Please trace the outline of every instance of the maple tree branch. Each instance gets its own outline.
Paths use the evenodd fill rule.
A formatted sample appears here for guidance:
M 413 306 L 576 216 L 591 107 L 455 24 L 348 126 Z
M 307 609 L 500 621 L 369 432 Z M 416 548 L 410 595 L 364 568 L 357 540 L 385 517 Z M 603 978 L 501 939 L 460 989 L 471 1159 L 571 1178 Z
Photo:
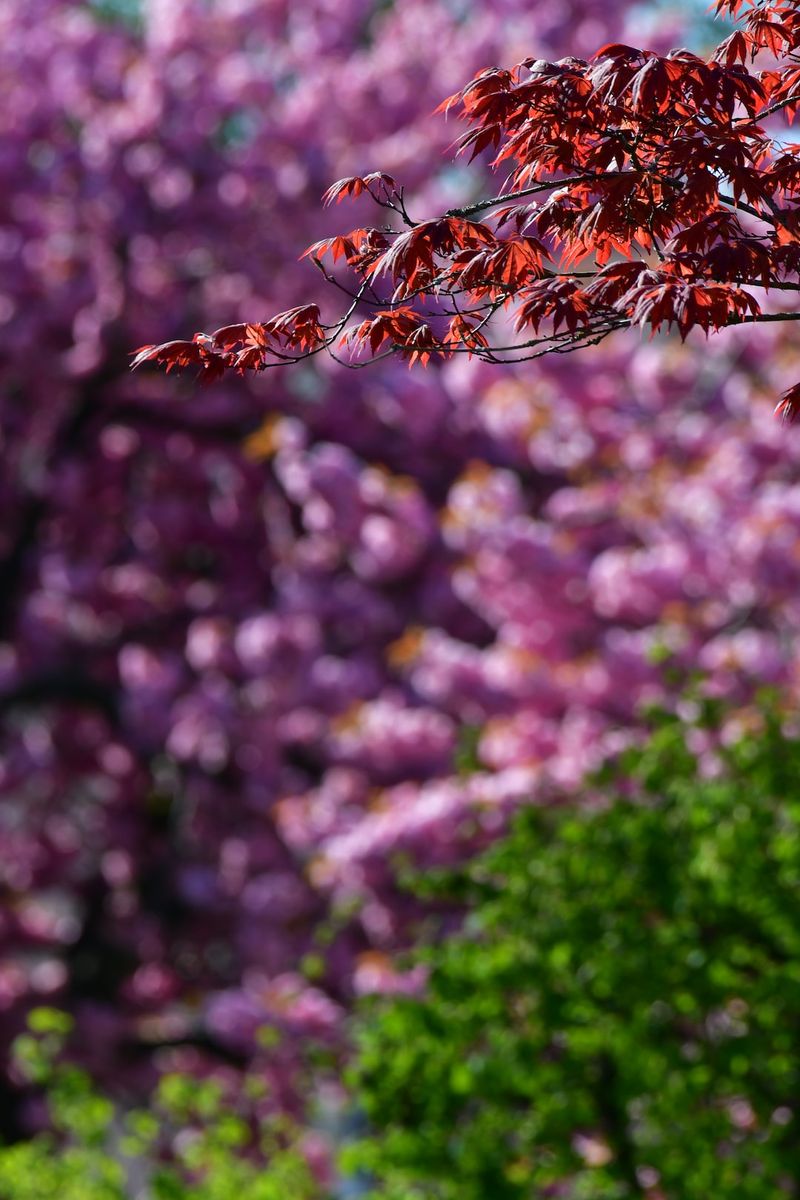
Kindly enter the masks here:
M 621 45 L 607 46 L 589 61 L 574 59 L 538 66 L 523 78 L 522 69 L 482 72 L 444 106 L 460 101 L 470 128 L 458 141 L 459 153 L 494 147 L 499 192 L 416 223 L 406 209 L 403 188 L 381 171 L 339 180 L 325 193 L 325 203 L 366 192 L 378 206 L 396 215 L 389 225 L 319 242 L 306 251 L 327 281 L 349 298 L 349 308 L 335 325 L 321 322 L 317 304 L 290 310 L 259 326 L 235 326 L 188 341 L 141 348 L 134 365 L 155 359 L 169 369 L 198 363 L 211 379 L 225 369 L 260 370 L 326 353 L 352 370 L 397 353 L 410 364 L 467 353 L 490 363 L 518 362 L 595 345 L 617 330 L 634 326 L 652 334 L 676 328 L 683 341 L 695 327 L 709 335 L 731 326 L 800 320 L 800 312 L 763 312 L 754 292 L 800 292 L 800 208 L 800 151 L 767 134 L 758 121 L 800 104 L 790 36 L 758 26 L 770 0 L 754 0 L 743 17 L 745 32 L 725 41 L 708 64 L 685 51 L 667 57 Z M 491 320 L 508 306 L 514 310 L 514 344 L 491 345 L 487 339 Z M 779 69 L 756 74 L 746 68 L 744 45 L 772 52 Z M 782 410 L 800 415 L 800 383 L 782 400 Z M 356 281 L 336 279 L 336 261 L 343 254 Z M 744 0 L 718 0 L 718 8 L 738 15 Z M 363 302 L 370 312 L 347 324 Z M 346 363 L 336 352 L 341 346 L 356 362 Z M 333 254 L 330 271 L 318 259 Z M 758 223 L 753 229 L 741 221 L 745 214 Z
M 401 186 L 397 193 L 398 201 L 398 209 L 403 220 L 406 225 L 412 228 L 416 227 L 418 223 L 413 220 L 407 211 L 405 204 L 405 195 L 404 190 Z
M 590 325 L 581 330 L 570 331 L 566 330 L 524 342 L 499 346 L 455 346 L 438 343 L 431 348 L 431 353 L 463 354 L 497 364 L 512 364 L 535 360 L 551 354 L 565 354 L 599 344 L 613 333 L 625 328 L 633 328 L 633 321 L 628 317 L 621 316 L 613 319 L 607 317 L 604 324 Z M 730 319 L 723 328 L 746 324 L 800 320 L 800 312 L 794 313 L 762 314 Z M 349 363 L 339 358 L 327 347 L 329 353 L 336 362 L 348 369 L 362 369 L 373 361 L 408 352 L 408 348 L 401 345 L 395 345 L 374 359 L 359 363 Z M 480 329 L 493 314 L 489 313 L 476 329 Z M 527 354 L 519 354 L 524 350 L 532 350 Z
M 794 283 L 787 281 L 771 281 L 767 284 L 753 280 L 734 279 L 736 280 L 720 281 L 714 280 L 714 282 L 732 282 L 739 285 L 768 291 L 773 290 L 780 290 L 796 292 L 800 292 L 800 282 Z
M 399 348 L 395 346 L 379 354 L 375 355 L 364 361 L 359 362 L 347 361 L 337 355 L 332 348 L 333 343 L 329 343 L 325 348 L 330 358 L 339 365 L 349 370 L 358 370 L 366 368 L 373 364 L 384 360 L 396 354 Z
M 503 203 L 512 203 L 516 200 L 545 191 L 606 178 L 612 173 L 597 174 L 588 172 L 553 181 L 545 181 L 513 193 L 504 193 L 470 205 L 446 210 L 444 217 L 468 217 L 484 211 Z M 746 213 L 769 224 L 775 224 L 765 214 L 746 202 L 720 192 L 718 194 L 720 202 Z M 686 184 L 678 179 L 653 173 L 653 178 L 678 190 L 683 190 Z M 651 174 L 643 168 L 639 168 L 633 171 L 621 171 L 613 173 L 618 175 Z
M 375 291 L 370 282 L 369 289 L 375 298 L 374 300 L 367 299 L 362 295 L 349 289 L 324 267 L 320 259 L 315 256 L 311 259 L 326 280 L 344 294 L 350 299 L 357 303 L 366 303 L 373 307 L 378 306 L 383 306 L 385 302 L 381 299 Z
M 548 190 L 570 186 L 574 184 L 601 177 L 586 172 L 580 175 L 552 181 L 543 182 L 515 192 L 502 194 L 470 205 L 450 209 L 445 212 L 444 217 L 468 217 L 502 203 L 506 203 Z
M 524 344 L 514 349 L 538 346 L 542 347 L 529 354 L 520 355 L 516 357 L 493 357 L 489 360 L 498 364 L 512 365 L 541 358 L 551 354 L 567 354 L 591 346 L 598 345 L 615 331 L 630 326 L 630 321 L 626 319 L 598 331 L 596 327 L 571 336 L 567 342 L 554 344 L 550 338 Z M 476 350 L 474 356 L 484 358 L 485 354 Z M 512 348 L 508 347 L 508 353 L 512 352 Z
M 774 221 L 757 209 L 744 201 L 738 200 L 718 190 L 717 195 L 720 202 L 733 208 L 746 213 L 768 224 L 775 225 Z M 686 185 L 684 181 L 672 177 L 654 174 L 655 178 L 660 182 L 681 191 L 685 189 Z
M 728 196 L 723 193 L 719 192 L 718 195 L 720 201 L 724 204 L 735 209 L 746 213 L 770 225 L 774 225 L 775 221 L 770 219 L 767 215 L 745 202 Z
M 765 313 L 738 318 L 731 319 L 725 327 L 740 324 L 745 324 L 769 322 L 796 321 L 800 320 L 800 312 L 789 312 L 787 313 Z
M 758 119 L 759 121 L 776 113 L 792 105 L 796 105 L 800 104 L 800 93 L 776 102 L 763 111 L 758 113 Z M 745 121 L 751 119 L 744 117 L 742 118 L 737 118 L 737 121 Z

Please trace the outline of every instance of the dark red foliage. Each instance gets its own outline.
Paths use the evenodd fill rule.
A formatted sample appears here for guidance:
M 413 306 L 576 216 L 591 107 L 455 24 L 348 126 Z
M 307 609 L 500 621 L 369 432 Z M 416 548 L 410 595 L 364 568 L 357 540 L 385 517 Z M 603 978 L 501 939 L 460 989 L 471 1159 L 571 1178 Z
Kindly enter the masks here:
M 499 194 L 424 221 L 412 220 L 396 180 L 382 172 L 340 180 L 325 192 L 325 204 L 365 194 L 393 217 L 393 225 L 357 230 L 316 243 L 306 251 L 328 281 L 347 291 L 352 301 L 341 319 L 325 325 L 315 304 L 289 311 L 259 325 L 237 326 L 138 351 L 133 365 L 154 360 L 168 368 L 197 365 L 207 380 L 226 370 L 260 370 L 327 350 L 360 362 L 366 356 L 396 352 L 411 363 L 466 353 L 494 362 L 516 361 L 596 343 L 618 328 L 635 325 L 652 334 L 674 326 L 683 339 L 696 327 L 707 335 L 741 323 L 800 319 L 780 298 L 800 291 L 800 150 L 783 146 L 775 136 L 775 123 L 792 119 L 800 101 L 800 0 L 718 0 L 716 10 L 741 24 L 706 61 L 683 49 L 663 55 L 622 44 L 608 44 L 588 60 L 567 57 L 556 62 L 528 59 L 511 69 L 486 69 L 439 107 L 458 111 L 469 127 L 456 144 L 471 159 L 491 148 L 494 166 L 507 172 Z M 352 278 L 345 283 L 322 266 L 325 255 L 345 262 Z M 793 418 L 799 403 L 792 390 L 778 407 Z

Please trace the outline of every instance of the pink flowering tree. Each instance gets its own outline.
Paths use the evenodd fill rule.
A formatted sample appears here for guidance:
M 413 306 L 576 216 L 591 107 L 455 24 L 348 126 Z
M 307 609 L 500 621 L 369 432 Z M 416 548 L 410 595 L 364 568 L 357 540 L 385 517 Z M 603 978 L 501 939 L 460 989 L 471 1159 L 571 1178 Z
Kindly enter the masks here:
M 0 223 L 3 429 L 0 550 L 0 785 L 2 789 L 0 1028 L 9 1037 L 31 1003 L 49 1000 L 73 1009 L 91 1065 L 135 1080 L 152 1061 L 237 1062 L 254 1052 L 253 1032 L 264 1023 L 333 1039 L 357 980 L 373 976 L 394 922 L 375 909 L 340 922 L 320 956 L 314 932 L 337 905 L 310 865 L 312 846 L 363 810 L 373 789 L 450 773 L 459 722 L 440 702 L 415 693 L 389 651 L 410 627 L 431 626 L 470 650 L 486 643 L 490 627 L 456 591 L 438 512 L 468 461 L 494 458 L 494 438 L 455 383 L 387 373 L 362 383 L 309 373 L 265 391 L 233 380 L 196 405 L 187 386 L 128 375 L 129 348 L 159 335 L 265 306 L 301 287 L 302 269 L 287 261 L 287 222 L 298 245 L 324 233 L 316 200 L 335 167 L 360 170 L 375 156 L 403 171 L 423 200 L 463 195 L 460 173 L 442 153 L 452 132 L 428 115 L 463 74 L 535 44 L 548 54 L 591 44 L 625 19 L 625 4 L 600 17 L 582 0 L 550 10 L 510 0 L 491 16 L 480 5 L 340 3 L 223 2 L 8 4 L 0 17 L 0 71 L 3 81 Z M 268 1055 L 280 1079 L 294 1052 L 290 1045 Z M 296 830 L 301 800 L 326 811 Z M 369 137 L 352 132 L 370 112 Z M 12 1130 L 16 1106 L 0 1105 Z
M 90 1068 L 133 1089 L 159 1069 L 260 1063 L 287 1109 L 297 1103 L 293 1081 L 306 1044 L 339 1054 L 347 1008 L 358 992 L 418 987 L 392 965 L 415 914 L 395 883 L 398 866 L 453 858 L 498 832 L 513 806 L 575 791 L 584 773 L 636 726 L 638 704 L 674 690 L 695 669 L 742 707 L 760 682 L 797 686 L 799 439 L 763 416 L 770 399 L 792 379 L 792 353 L 775 332 L 727 335 L 710 354 L 632 338 L 593 358 L 503 371 L 460 361 L 423 374 L 387 367 L 353 375 L 302 367 L 265 385 L 229 378 L 197 397 L 191 381 L 128 373 L 130 348 L 302 298 L 305 274 L 290 251 L 330 232 L 317 200 L 332 177 L 382 165 L 404 178 L 421 206 L 469 201 L 464 178 L 444 150 L 454 131 L 429 116 L 438 102 L 485 64 L 585 50 L 625 33 L 626 6 L 542 5 L 513 0 L 492 7 L 421 1 L 290 4 L 272 0 L 87 5 L 14 0 L 0 15 L 0 73 L 3 83 L 0 219 L 3 432 L 0 667 L 0 841 L 0 1029 L 9 1038 L 32 1002 L 69 1006 Z M 5 1133 L 19 1131 L 30 1116 L 12 1079 Z

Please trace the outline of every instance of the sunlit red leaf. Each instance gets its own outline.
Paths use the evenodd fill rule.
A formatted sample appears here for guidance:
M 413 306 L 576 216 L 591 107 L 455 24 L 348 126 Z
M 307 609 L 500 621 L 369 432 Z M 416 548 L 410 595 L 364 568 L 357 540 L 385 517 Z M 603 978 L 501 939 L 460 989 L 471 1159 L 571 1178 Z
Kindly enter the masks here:
M 794 424 L 800 417 L 800 384 L 796 384 L 784 393 L 775 409 L 775 413 L 787 424 Z

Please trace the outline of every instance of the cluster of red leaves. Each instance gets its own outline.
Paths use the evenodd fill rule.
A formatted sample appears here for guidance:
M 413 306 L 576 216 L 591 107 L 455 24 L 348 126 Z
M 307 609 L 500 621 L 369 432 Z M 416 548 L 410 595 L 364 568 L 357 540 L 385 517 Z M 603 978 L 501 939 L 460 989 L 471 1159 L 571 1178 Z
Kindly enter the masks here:
M 243 323 L 223 327 L 210 334 L 196 333 L 191 341 L 173 341 L 160 345 L 148 345 L 139 349 L 131 362 L 134 368 L 148 361 L 155 361 L 164 366 L 168 372 L 175 367 L 199 366 L 203 382 L 212 382 L 230 368 L 240 373 L 246 370 L 262 370 L 272 361 L 291 362 L 315 352 L 327 345 L 325 330 L 320 321 L 320 311 L 315 303 L 281 312 L 263 323 Z
M 458 111 L 469 127 L 456 146 L 471 158 L 492 149 L 492 166 L 506 172 L 499 194 L 422 222 L 411 218 L 396 180 L 382 173 L 339 180 L 324 195 L 328 204 L 365 193 L 392 218 L 383 228 L 362 228 L 317 243 L 306 251 L 326 279 L 351 297 L 346 313 L 332 325 L 322 325 L 316 305 L 291 310 L 258 325 L 240 325 L 139 351 L 133 365 L 152 359 L 168 367 L 197 365 L 208 379 L 229 368 L 244 371 L 299 360 L 323 349 L 348 354 L 350 363 L 376 354 L 398 353 L 411 364 L 467 352 L 493 362 L 514 361 L 595 343 L 620 327 L 636 325 L 652 333 L 674 326 L 683 339 L 696 327 L 707 334 L 745 322 L 798 319 L 800 314 L 774 300 L 800 288 L 800 149 L 780 144 L 776 128 L 800 106 L 800 0 L 717 0 L 717 12 L 737 19 L 739 26 L 707 60 L 681 49 L 664 56 L 618 43 L 604 47 L 592 59 L 526 60 L 512 69 L 486 69 L 440 107 Z M 791 419 L 800 409 L 794 390 L 781 400 L 781 412 Z M 348 268 L 348 284 L 331 272 Z

